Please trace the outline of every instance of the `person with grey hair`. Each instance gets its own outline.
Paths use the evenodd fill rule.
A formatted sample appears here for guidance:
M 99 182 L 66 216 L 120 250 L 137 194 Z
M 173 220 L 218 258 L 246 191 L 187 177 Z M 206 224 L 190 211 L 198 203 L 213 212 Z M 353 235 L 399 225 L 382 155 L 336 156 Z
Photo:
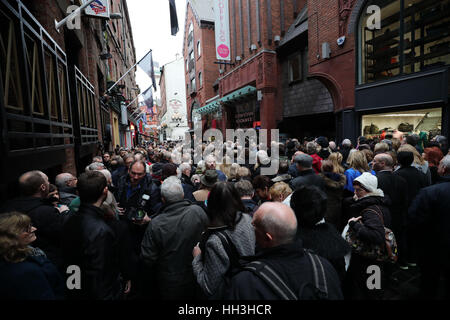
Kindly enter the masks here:
M 257 203 L 253 200 L 254 194 L 255 196 L 255 191 L 251 182 L 247 180 L 243 179 L 235 183 L 234 185 L 237 191 L 241 197 L 242 202 L 245 208 L 245 212 L 253 216 L 254 213 L 258 207 Z
M 104 164 L 103 163 L 103 158 L 100 156 L 95 156 L 94 158 L 93 156 L 92 162 L 94 163 L 96 162 Z
M 98 171 L 104 169 L 106 169 L 105 165 L 101 162 L 94 162 L 87 166 L 85 171 L 87 172 L 90 171 Z
M 58 189 L 60 197 L 59 203 L 69 206 L 72 201 L 77 198 L 77 183 L 78 179 L 70 173 L 62 173 L 57 175 L 55 179 L 55 184 Z
M 190 164 L 186 162 L 182 163 L 181 163 L 178 169 L 180 170 L 181 174 L 181 180 L 183 183 L 191 186 L 194 187 L 194 186 L 191 180 L 191 176 L 192 168 Z M 194 190 L 192 191 L 197 191 L 195 190 Z
M 306 145 L 306 150 L 308 155 L 310 155 L 313 160 L 312 164 L 312 168 L 316 174 L 319 174 L 321 171 L 321 163 L 323 159 L 317 154 L 318 146 L 316 142 L 308 142 Z
M 240 272 L 233 276 L 226 299 L 233 300 L 306 300 L 322 298 L 333 300 L 342 300 L 343 296 L 338 275 L 330 263 L 325 259 L 309 251 L 303 249 L 302 242 L 296 239 L 297 229 L 297 220 L 295 214 L 291 208 L 282 203 L 265 203 L 256 211 L 252 221 L 257 244 L 262 249 L 255 257 L 248 258 L 249 262 L 240 268 Z M 316 275 L 323 277 L 327 285 L 323 286 L 317 285 Z
M 342 163 L 345 164 L 347 163 L 348 155 L 349 157 L 350 150 L 352 150 L 352 142 L 348 139 L 344 139 L 341 146 L 339 150 L 339 152 L 341 152 L 343 156 L 343 159 Z
M 174 175 L 164 180 L 161 186 L 161 196 L 164 203 L 160 213 L 149 222 L 141 246 L 141 255 L 148 274 L 157 284 L 156 298 L 166 300 L 176 300 L 191 299 L 195 297 L 196 289 L 195 280 L 191 263 L 191 250 L 200 240 L 201 235 L 208 222 L 207 216 L 204 210 L 188 201 L 183 199 L 184 195 L 181 181 Z
M 294 179 L 290 183 L 290 187 L 294 191 L 303 185 L 314 185 L 318 187 L 322 190 L 324 190 L 325 186 L 323 179 L 319 175 L 315 174 L 314 170 L 312 168 L 314 159 L 309 155 L 305 154 L 301 154 L 295 157 L 295 161 L 299 175 Z
M 420 268 L 421 274 L 420 297 L 424 299 L 449 299 L 450 295 L 450 222 L 449 218 L 450 206 L 450 155 L 446 155 L 440 162 L 438 172 L 441 178 L 437 184 L 421 189 L 409 208 L 407 219 L 407 228 L 412 236 L 422 239 L 418 244 L 418 264 Z M 441 283 L 443 290 L 439 290 Z
M 34 170 L 25 173 L 20 176 L 18 180 L 20 195 L 21 197 L 7 201 L 0 209 L 0 214 L 15 211 L 25 214 L 30 217 L 34 227 L 38 230 L 35 232 L 37 239 L 34 243 L 37 247 L 43 250 L 51 262 L 57 266 L 60 272 L 64 272 L 62 263 L 61 240 L 62 229 L 65 217 L 62 213 L 68 210 L 67 206 L 56 208 L 48 202 L 48 198 L 50 184 L 47 175 L 43 172 Z

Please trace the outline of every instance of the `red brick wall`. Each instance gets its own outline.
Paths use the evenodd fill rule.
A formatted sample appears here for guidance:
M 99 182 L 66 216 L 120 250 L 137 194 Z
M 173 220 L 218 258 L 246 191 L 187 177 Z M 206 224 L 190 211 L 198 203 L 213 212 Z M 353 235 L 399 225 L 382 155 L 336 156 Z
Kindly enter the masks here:
M 355 72 L 355 66 L 354 35 L 349 35 L 347 30 L 345 43 L 341 48 L 336 44 L 339 37 L 339 1 L 333 0 L 308 0 L 308 14 L 309 18 L 308 25 L 309 70 L 310 76 L 315 76 L 325 84 L 332 96 L 336 111 L 354 106 Z M 322 43 L 327 42 L 330 44 L 331 54 L 330 59 L 322 59 Z M 348 20 L 344 23 L 348 24 Z M 316 55 L 320 55 L 319 59 Z
M 215 96 L 213 85 L 219 76 L 219 66 L 213 62 L 216 61 L 215 46 L 215 33 L 214 28 L 208 27 L 201 28 L 199 24 L 201 21 L 197 21 L 190 5 L 187 5 L 186 15 L 185 36 L 183 52 L 185 71 L 185 86 L 190 83 L 190 76 L 186 67 L 186 60 L 189 56 L 188 45 L 187 41 L 189 32 L 189 26 L 191 22 L 193 23 L 194 35 L 195 72 L 197 92 L 192 98 L 188 90 L 186 92 L 186 101 L 188 124 L 192 128 L 191 115 L 191 108 L 194 101 L 197 101 L 201 107 L 207 104 L 205 102 Z M 197 42 L 200 40 L 201 46 L 201 54 L 199 57 L 197 50 Z M 200 71 L 202 74 L 202 86 L 200 87 L 198 77 Z

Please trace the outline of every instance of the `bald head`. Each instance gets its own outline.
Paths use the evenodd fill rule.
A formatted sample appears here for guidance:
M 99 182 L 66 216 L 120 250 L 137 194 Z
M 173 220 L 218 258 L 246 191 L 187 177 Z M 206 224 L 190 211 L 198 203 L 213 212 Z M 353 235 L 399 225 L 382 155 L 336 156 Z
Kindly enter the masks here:
M 297 229 L 297 220 L 294 211 L 288 206 L 282 203 L 266 202 L 260 206 L 258 210 L 255 212 L 252 223 L 255 228 L 255 233 L 257 244 L 263 248 L 269 248 L 292 242 L 295 238 Z
M 57 175 L 55 179 L 55 185 L 59 188 L 57 189 L 62 189 L 66 187 L 76 187 L 76 179 L 72 174 L 68 173 L 62 173 L 58 175 Z
M 373 170 L 377 172 L 384 170 L 392 170 L 394 163 L 392 156 L 386 153 L 382 153 L 375 156 L 373 162 Z
M 29 171 L 20 176 L 19 181 L 19 186 L 21 194 L 26 197 L 37 197 L 44 198 L 48 195 L 49 189 L 49 183 L 47 175 L 40 171 Z

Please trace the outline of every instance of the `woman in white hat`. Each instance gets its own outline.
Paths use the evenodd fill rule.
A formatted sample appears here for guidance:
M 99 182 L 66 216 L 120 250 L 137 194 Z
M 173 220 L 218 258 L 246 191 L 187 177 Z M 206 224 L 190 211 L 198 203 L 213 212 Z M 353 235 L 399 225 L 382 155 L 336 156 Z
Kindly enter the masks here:
M 353 203 L 350 207 L 353 217 L 348 221 L 350 230 L 356 238 L 368 245 L 373 244 L 384 245 L 385 241 L 385 233 L 384 226 L 390 228 L 391 219 L 389 210 L 387 206 L 389 200 L 385 198 L 382 190 L 378 188 L 378 184 L 377 177 L 368 172 L 364 172 L 353 181 L 354 194 Z M 383 267 L 383 263 L 362 256 L 353 250 L 349 268 L 347 272 L 344 288 L 344 293 L 347 299 L 381 299 L 383 294 L 384 281 L 381 282 L 380 290 L 377 288 L 370 290 L 367 285 L 367 281 L 370 274 L 367 273 L 369 266 L 376 266 L 380 268 L 380 275 L 384 276 Z

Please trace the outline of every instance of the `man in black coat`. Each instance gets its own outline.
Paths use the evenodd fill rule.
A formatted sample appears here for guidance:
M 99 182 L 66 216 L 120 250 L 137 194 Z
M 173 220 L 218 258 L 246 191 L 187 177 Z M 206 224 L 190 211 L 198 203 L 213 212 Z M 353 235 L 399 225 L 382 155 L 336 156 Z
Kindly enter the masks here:
M 108 191 L 106 178 L 101 172 L 93 171 L 81 175 L 78 182 L 78 190 L 81 202 L 80 210 L 70 217 L 64 226 L 62 244 L 64 263 L 65 267 L 78 266 L 81 272 L 81 288 L 67 289 L 67 298 L 74 299 L 116 300 L 121 298 L 122 290 L 119 267 L 120 263 L 118 237 L 111 227 L 105 221 L 104 213 L 100 207 L 106 198 Z
M 421 297 L 424 299 L 450 299 L 450 155 L 448 155 L 441 160 L 438 172 L 442 176 L 438 184 L 423 188 L 419 193 L 409 208 L 408 217 L 408 227 L 415 236 L 421 239 L 418 250 L 419 254 L 419 264 L 421 272 Z M 439 295 L 439 284 L 443 283 L 444 291 L 442 296 Z M 440 280 L 441 276 L 445 282 Z
M 315 281 L 313 265 L 302 249 L 302 240 L 295 241 L 297 230 L 297 220 L 292 209 L 282 203 L 264 203 L 255 213 L 252 223 L 255 229 L 256 242 L 263 249 L 256 256 L 246 260 L 262 262 L 272 269 L 298 299 L 312 299 L 316 297 L 314 293 Z M 245 270 L 236 274 L 232 279 L 227 298 L 231 300 L 278 300 L 282 299 L 267 282 L 250 270 Z M 327 298 L 333 300 L 343 299 L 339 278 L 335 270 L 326 259 L 319 257 L 324 273 L 327 286 Z
M 399 267 L 403 269 L 408 269 L 406 258 L 406 235 L 405 231 L 406 221 L 406 216 L 408 208 L 408 185 L 406 181 L 402 176 L 393 173 L 393 159 L 389 154 L 383 153 L 375 156 L 372 165 L 378 180 L 378 188 L 383 190 L 385 197 L 388 197 L 390 201 L 389 209 L 391 214 L 392 228 L 398 244 L 399 260 Z
M 306 185 L 314 185 L 318 187 L 323 191 L 325 187 L 324 180 L 320 176 L 316 175 L 313 169 L 312 170 L 313 158 L 306 154 L 301 154 L 295 157 L 295 161 L 299 172 L 299 176 L 292 180 L 290 184 L 291 189 L 295 191 L 297 189 L 301 186 Z
M 411 166 L 414 160 L 414 156 L 412 152 L 400 151 L 397 156 L 398 163 L 400 164 L 400 168 L 395 171 L 394 174 L 400 176 L 406 180 L 407 184 L 407 207 L 409 208 L 411 204 L 420 190 L 428 185 L 427 179 L 426 175 L 419 170 Z M 418 243 L 416 238 L 411 235 L 407 233 L 407 259 L 410 266 L 415 266 L 417 261 L 417 253 L 416 251 Z
M 64 217 L 61 213 L 69 209 L 66 205 L 57 209 L 52 205 L 48 203 L 47 198 L 49 191 L 49 181 L 47 175 L 40 171 L 31 171 L 23 174 L 19 179 L 19 188 L 22 197 L 7 202 L 0 211 L 2 213 L 17 211 L 28 215 L 31 219 L 33 226 L 37 228 L 36 235 L 37 239 L 33 245 L 44 251 L 51 262 L 62 272 L 65 272 L 62 268 L 61 245 L 61 234 L 64 221 Z
M 143 294 L 145 279 L 142 278 L 143 266 L 142 262 L 139 258 L 140 254 L 140 247 L 147 225 L 150 221 L 150 217 L 157 214 L 162 205 L 160 190 L 150 176 L 146 174 L 146 164 L 141 160 L 136 160 L 130 164 L 127 174 L 120 178 L 116 189 L 114 195 L 122 212 L 120 217 L 120 221 L 128 229 L 126 233 L 130 236 L 130 259 L 132 263 L 131 269 L 138 270 L 133 280 L 139 280 L 136 286 L 132 287 L 131 296 L 135 297 Z M 140 220 L 134 215 L 142 208 L 145 213 L 144 217 Z

